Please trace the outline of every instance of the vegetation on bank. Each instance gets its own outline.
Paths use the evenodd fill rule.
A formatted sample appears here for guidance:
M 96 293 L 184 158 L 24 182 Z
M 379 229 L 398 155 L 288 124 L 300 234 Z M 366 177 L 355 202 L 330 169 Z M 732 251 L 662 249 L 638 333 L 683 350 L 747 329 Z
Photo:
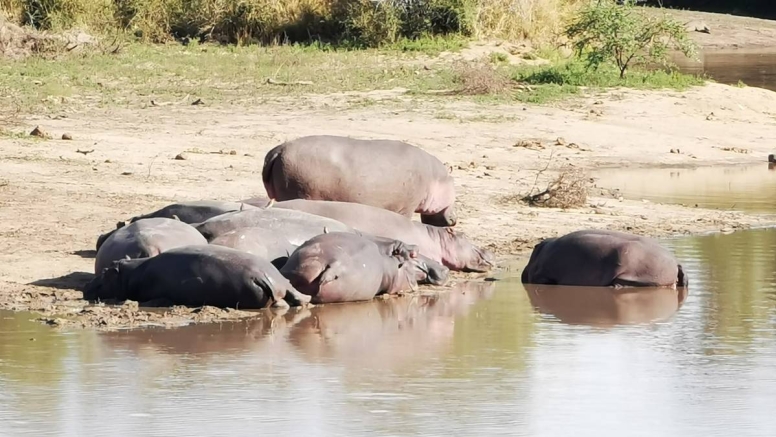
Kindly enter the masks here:
M 393 43 L 404 38 L 414 39 L 425 36 L 456 35 L 475 38 L 530 39 L 548 39 L 557 35 L 574 7 L 584 0 L 0 0 L 0 8 L 12 21 L 42 29 L 60 31 L 81 25 L 94 32 L 112 32 L 119 30 L 134 34 L 146 41 L 161 42 L 173 36 L 232 43 L 269 43 L 322 42 L 372 47 Z
M 514 65 L 514 56 L 499 51 L 480 61 L 455 62 L 437 57 L 440 52 L 461 50 L 470 40 L 467 36 L 486 23 L 490 32 L 521 30 L 520 39 L 528 35 L 525 25 L 511 27 L 503 20 L 481 21 L 486 12 L 480 9 L 475 14 L 465 7 L 459 20 L 448 13 L 446 22 L 467 23 L 468 32 L 421 32 L 412 37 L 400 32 L 390 38 L 370 40 L 380 48 L 342 46 L 321 41 L 275 45 L 246 45 L 201 43 L 195 39 L 185 44 L 148 44 L 136 39 L 110 49 L 73 51 L 57 57 L 56 63 L 41 57 L 31 57 L 22 62 L 0 62 L 0 94 L 11 102 L 6 107 L 55 111 L 60 105 L 135 105 L 139 102 L 180 101 L 188 96 L 208 102 L 254 103 L 266 97 L 294 94 L 312 94 L 401 88 L 433 98 L 447 95 L 472 96 L 503 101 L 542 103 L 579 92 L 583 88 L 633 87 L 682 89 L 703 83 L 703 79 L 661 69 L 645 70 L 645 64 L 664 65 L 668 47 L 690 47 L 669 18 L 655 20 L 640 14 L 632 4 L 617 6 L 613 0 L 604 0 L 576 10 L 559 28 L 578 50 L 575 56 L 561 56 L 559 51 L 546 44 L 538 53 L 550 61 L 543 65 Z M 36 25 L 60 29 L 106 9 L 115 16 L 118 5 L 127 6 L 141 0 L 0 0 L 2 8 L 32 2 L 49 12 Z M 207 6 L 206 0 L 145 0 L 133 6 L 135 20 L 153 7 L 163 8 L 147 15 L 171 30 L 178 17 L 167 13 L 168 2 L 179 1 L 175 14 L 190 11 L 194 3 Z M 282 4 L 288 11 L 298 11 L 318 0 L 248 0 L 242 1 L 208 0 L 228 4 L 263 4 L 278 15 Z M 394 25 L 407 30 L 406 20 L 415 19 L 421 29 L 441 29 L 436 12 L 412 17 L 405 15 Z M 500 2 L 529 5 L 554 4 L 556 8 L 568 7 L 568 1 L 475 0 L 479 6 Z M 474 0 L 401 0 L 403 5 L 471 5 Z M 364 5 L 361 0 L 329 0 L 325 5 Z M 623 46 L 634 53 L 625 65 L 621 62 Z M 232 37 L 248 30 L 233 22 Z M 519 56 L 536 60 L 537 52 L 522 52 Z M 630 67 L 632 61 L 640 62 L 625 75 L 623 65 Z M 208 15 L 201 11 L 202 16 L 221 17 L 219 8 Z M 579 22 L 586 20 L 585 32 L 579 33 Z M 382 6 L 372 3 L 372 14 Z M 381 25 L 393 23 L 382 16 Z M 200 21 L 192 29 L 202 29 Z M 534 16 L 533 25 L 542 21 Z M 155 34 L 163 40 L 164 32 Z M 358 22 L 351 13 L 348 19 Z M 252 31 L 264 31 L 272 26 Z

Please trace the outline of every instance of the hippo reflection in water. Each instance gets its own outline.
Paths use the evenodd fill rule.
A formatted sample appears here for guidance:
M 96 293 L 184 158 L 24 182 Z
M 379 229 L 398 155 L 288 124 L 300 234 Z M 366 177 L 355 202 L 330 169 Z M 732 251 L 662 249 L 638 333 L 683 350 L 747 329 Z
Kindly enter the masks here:
M 666 320 L 673 316 L 681 307 L 688 294 L 688 287 L 672 288 L 665 287 L 643 288 L 626 288 L 580 287 L 549 285 L 533 285 L 527 284 L 525 288 L 531 303 L 539 312 L 555 316 L 563 323 L 605 327 L 617 325 L 640 324 Z
M 99 335 L 111 348 L 127 350 L 139 354 L 187 355 L 187 362 L 222 358 L 226 355 L 274 356 L 281 360 L 293 356 L 314 361 L 336 359 L 357 369 L 365 365 L 381 368 L 395 368 L 451 345 L 453 329 L 456 318 L 466 315 L 480 301 L 489 299 L 494 294 L 495 282 L 464 282 L 455 285 L 450 291 L 425 295 L 406 296 L 355 303 L 326 305 L 296 309 L 265 310 L 258 319 L 214 324 L 197 324 L 174 329 L 152 328 L 118 332 L 107 332 Z

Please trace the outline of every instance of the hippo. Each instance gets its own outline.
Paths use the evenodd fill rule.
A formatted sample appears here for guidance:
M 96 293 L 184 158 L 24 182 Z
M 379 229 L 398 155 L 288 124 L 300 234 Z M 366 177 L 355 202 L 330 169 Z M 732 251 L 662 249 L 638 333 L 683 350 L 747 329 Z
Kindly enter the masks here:
M 395 294 L 417 288 L 415 266 L 399 256 L 389 256 L 384 254 L 374 241 L 356 234 L 343 232 L 331 232 L 313 237 L 294 251 L 280 271 L 301 293 L 311 296 L 311 302 L 316 304 L 325 303 L 362 301 L 369 300 L 380 294 Z
M 263 183 L 269 198 L 279 201 L 299 199 L 342 201 L 365 204 L 393 211 L 410 218 L 414 212 L 421 213 L 421 222 L 436 226 L 454 226 L 457 222 L 454 181 L 446 166 L 435 157 L 415 146 L 396 140 L 368 140 L 328 135 L 305 136 L 280 144 L 266 153 L 262 174 Z
M 420 254 L 435 262 L 440 263 L 451 270 L 474 272 L 487 272 L 495 265 L 493 254 L 472 244 L 464 234 L 449 227 L 438 227 L 420 223 L 394 212 L 372 206 L 347 202 L 296 199 L 274 203 L 273 208 L 280 209 L 291 209 L 330 218 L 350 226 L 361 232 L 398 240 L 408 244 L 418 246 Z
M 104 241 L 97 252 L 95 259 L 95 274 L 99 274 L 104 269 L 110 266 L 112 262 L 124 258 L 143 258 L 156 256 L 163 252 L 177 247 L 195 245 L 206 245 L 207 241 L 195 228 L 190 225 L 174 219 L 164 218 L 152 218 L 138 221 L 117 230 Z
M 131 300 L 143 302 L 164 300 L 174 305 L 194 307 L 208 305 L 221 308 L 254 309 L 265 308 L 271 300 L 274 306 L 285 307 L 307 304 L 311 299 L 293 288 L 271 263 L 255 255 L 234 249 L 216 245 L 194 245 L 175 248 L 153 257 L 133 259 L 122 259 L 114 262 L 86 286 L 83 297 L 88 300 Z
M 670 252 L 652 239 L 616 231 L 600 230 L 581 230 L 559 237 L 546 239 L 536 245 L 521 276 L 522 283 L 553 285 L 636 287 L 687 287 L 688 281 L 681 266 Z
M 239 211 L 250 208 L 255 208 L 252 204 L 225 201 L 205 200 L 193 201 L 174 203 L 150 213 L 133 217 L 126 221 L 121 221 L 116 224 L 116 229 L 119 229 L 127 225 L 143 219 L 156 218 L 162 218 L 177 219 L 188 224 L 199 223 L 208 219 L 228 212 Z M 113 230 L 100 236 L 97 241 L 96 248 L 98 251 L 106 239 L 116 231 Z
M 212 240 L 210 244 L 218 245 L 232 248 L 251 253 L 269 261 L 278 268 L 282 267 L 285 263 L 288 257 L 298 246 L 292 244 L 282 235 L 272 230 L 254 227 L 236 229 L 222 234 Z
M 332 219 L 311 214 L 300 211 L 270 207 L 271 208 L 253 208 L 235 212 L 226 213 L 209 219 L 193 226 L 209 241 L 229 232 L 242 228 L 256 227 L 272 231 L 285 238 L 290 244 L 298 246 L 309 239 L 326 231 L 339 232 L 355 232 L 351 227 Z

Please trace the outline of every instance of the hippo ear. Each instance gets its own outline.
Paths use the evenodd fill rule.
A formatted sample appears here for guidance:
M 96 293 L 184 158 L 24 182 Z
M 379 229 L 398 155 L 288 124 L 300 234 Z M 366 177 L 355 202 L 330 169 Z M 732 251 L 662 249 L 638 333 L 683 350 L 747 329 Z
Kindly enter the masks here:
M 130 256 L 129 255 L 125 255 L 124 259 L 127 260 L 131 260 Z
M 173 213 L 172 218 L 178 221 L 180 221 L 180 219 L 176 214 L 175 216 Z

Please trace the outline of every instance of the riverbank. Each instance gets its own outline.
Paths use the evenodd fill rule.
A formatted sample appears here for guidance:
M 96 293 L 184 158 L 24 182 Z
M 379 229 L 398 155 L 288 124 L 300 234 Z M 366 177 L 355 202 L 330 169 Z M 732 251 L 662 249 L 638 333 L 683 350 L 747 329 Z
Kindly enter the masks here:
M 328 134 L 403 140 L 423 148 L 451 166 L 458 190 L 459 229 L 506 261 L 528 254 L 536 241 L 582 228 L 616 229 L 654 237 L 724 231 L 776 224 L 774 216 L 621 199 L 617 193 L 595 187 L 594 171 L 603 167 L 685 167 L 763 162 L 764 172 L 776 122 L 776 93 L 762 89 L 709 84 L 684 91 L 619 89 L 606 90 L 519 84 L 517 90 L 504 85 L 491 67 L 508 68 L 541 64 L 529 45 L 484 43 L 462 50 L 429 50 L 426 54 L 377 51 L 331 52 L 312 48 L 246 48 L 133 46 L 102 54 L 73 54 L 53 62 L 41 59 L 0 62 L 0 104 L 0 284 L 0 309 L 38 311 L 51 324 L 111 329 L 149 324 L 173 325 L 192 321 L 213 321 L 256 316 L 242 311 L 193 310 L 141 311 L 131 305 L 119 308 L 85 307 L 79 288 L 92 277 L 95 238 L 121 220 L 175 201 L 202 199 L 236 200 L 264 194 L 260 176 L 264 153 L 280 142 L 303 135 Z M 521 198 L 540 192 L 563 175 L 560 198 L 571 189 L 586 188 L 587 198 L 574 195 L 566 209 L 529 206 Z M 665 76 L 666 83 L 678 89 L 688 86 L 684 79 Z M 469 70 L 456 62 L 483 58 L 485 63 Z M 449 95 L 451 85 L 479 95 Z M 483 275 L 455 275 L 455 281 Z M 544 91 L 564 94 L 547 99 Z M 38 125 L 41 136 L 28 135 Z M 546 100 L 546 106 L 525 103 Z
M 21 116 L 19 133 L 38 126 L 56 139 L 34 140 L 20 136 L 0 139 L 0 206 L 0 233 L 5 244 L 0 253 L 0 309 L 37 310 L 49 315 L 83 309 L 78 288 L 91 277 L 94 244 L 98 234 L 112 228 L 116 221 L 180 200 L 207 199 L 235 200 L 264 193 L 259 177 L 264 153 L 278 143 L 301 135 L 328 134 L 404 140 L 428 150 L 452 167 L 458 190 L 460 230 L 506 259 L 525 254 L 541 239 L 582 228 L 617 229 L 655 237 L 740 229 L 776 223 L 776 217 L 625 200 L 593 187 L 584 205 L 564 210 L 529 206 L 516 199 L 546 187 L 548 182 L 572 167 L 587 172 L 603 167 L 692 166 L 763 162 L 764 171 L 776 122 L 776 100 L 772 91 L 711 84 L 682 93 L 618 90 L 568 100 L 553 106 L 497 105 L 438 98 L 420 99 L 397 90 L 363 94 L 305 95 L 278 98 L 253 107 L 175 104 L 134 109 L 93 109 L 63 116 Z M 149 317 L 162 324 L 185 319 L 186 309 L 173 318 L 127 309 L 92 309 L 76 318 L 77 323 L 99 327 L 131 326 Z M 205 320 L 247 316 L 241 312 L 209 312 Z M 72 135 L 73 140 L 59 140 L 63 133 Z

